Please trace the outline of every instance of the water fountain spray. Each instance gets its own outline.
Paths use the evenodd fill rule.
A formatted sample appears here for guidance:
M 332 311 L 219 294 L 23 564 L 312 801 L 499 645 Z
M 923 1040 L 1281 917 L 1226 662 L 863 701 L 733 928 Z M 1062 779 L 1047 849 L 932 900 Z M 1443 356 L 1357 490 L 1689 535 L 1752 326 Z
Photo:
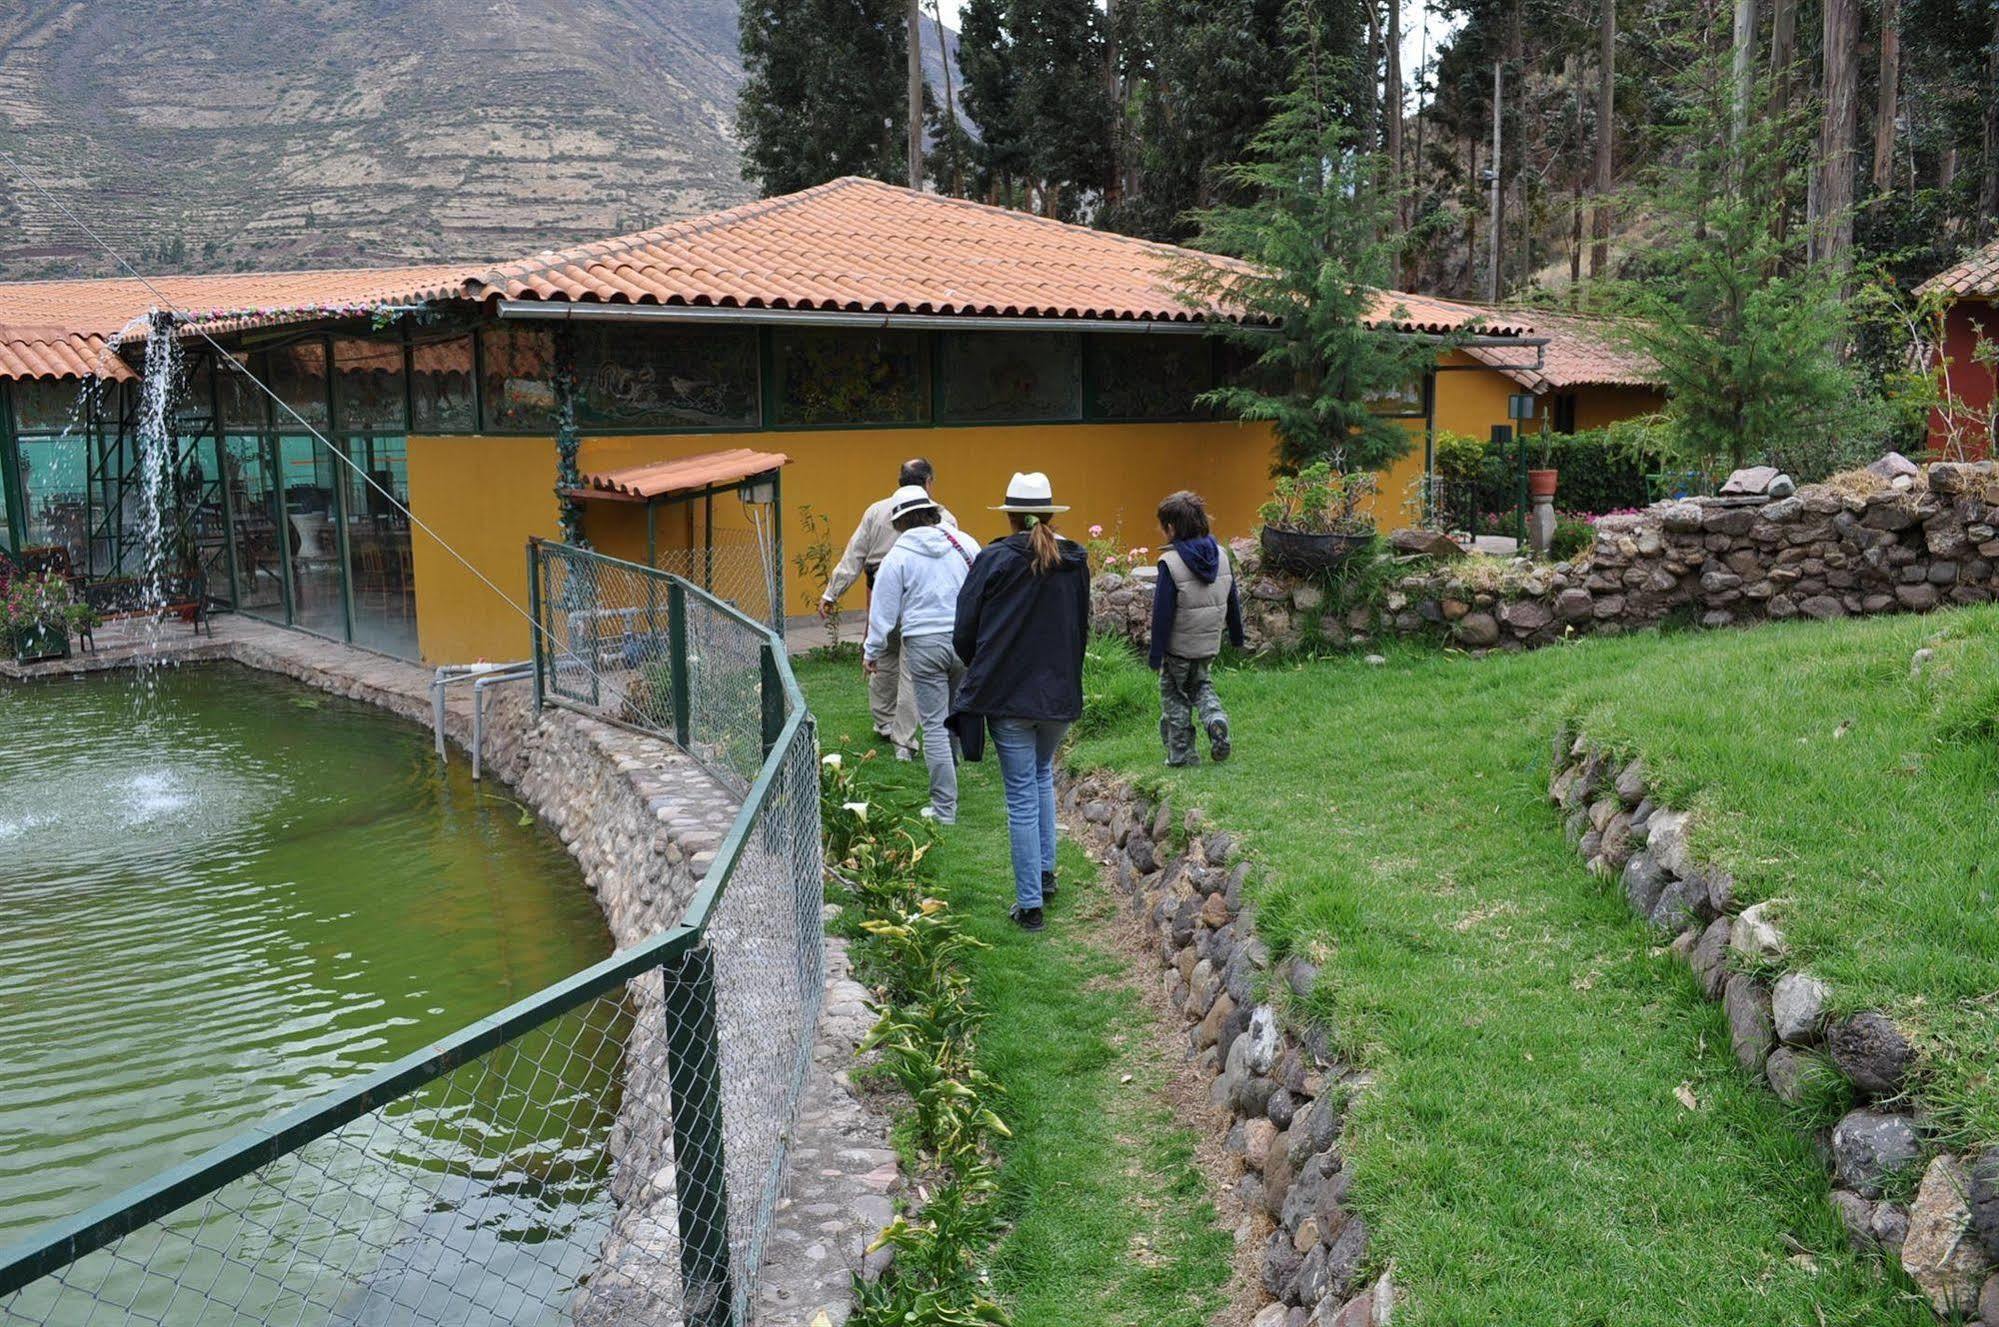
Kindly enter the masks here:
M 172 312 L 155 308 L 148 317 L 149 332 L 145 354 L 137 426 L 140 496 L 139 520 L 143 552 L 140 605 L 146 643 L 137 660 L 139 679 L 138 695 L 142 704 L 152 694 L 162 615 L 165 609 L 170 535 L 169 508 L 175 497 L 175 444 L 172 414 L 182 386 L 181 350 Z

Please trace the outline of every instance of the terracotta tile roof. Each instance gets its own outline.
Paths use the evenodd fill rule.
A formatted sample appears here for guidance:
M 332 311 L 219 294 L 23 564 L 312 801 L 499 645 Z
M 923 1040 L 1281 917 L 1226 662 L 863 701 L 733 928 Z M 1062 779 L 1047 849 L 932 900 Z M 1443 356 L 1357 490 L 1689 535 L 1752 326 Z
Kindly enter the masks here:
M 130 373 L 104 347 L 122 333 L 144 337 L 144 326 L 131 326 L 161 302 L 161 296 L 212 331 L 364 312 L 383 305 L 457 296 L 474 268 L 460 266 L 150 277 L 158 295 L 136 280 L 121 278 L 0 283 L 0 377 L 68 377 L 89 376 L 101 362 L 110 377 L 124 377 Z
M 1233 260 L 859 178 L 843 178 L 808 190 L 626 236 L 503 264 L 167 277 L 153 281 L 169 302 L 215 332 L 365 312 L 379 306 L 433 300 L 508 299 L 774 309 L 1191 322 L 1217 316 L 1185 301 L 1174 271 L 1189 260 L 1234 266 Z M 113 337 L 160 302 L 142 283 L 127 279 L 0 284 L 0 376 L 75 376 L 91 351 L 86 339 Z M 1524 334 L 1534 325 L 1521 315 L 1417 295 L 1382 292 L 1378 324 L 1423 333 L 1455 330 L 1477 317 L 1488 334 Z
M 1534 337 L 1547 339 L 1540 368 L 1520 367 L 1533 359 L 1529 348 L 1468 346 L 1464 352 L 1472 358 L 1489 365 L 1535 393 L 1586 386 L 1662 387 L 1656 367 L 1645 354 L 1616 344 L 1601 321 L 1579 316 L 1552 314 L 1537 310 L 1531 313 Z
M 612 471 L 585 474 L 585 487 L 570 491 L 576 497 L 639 500 L 733 483 L 790 464 L 789 455 L 740 448 L 715 451 Z
M 850 176 L 815 188 L 647 231 L 505 265 L 478 279 L 478 292 L 510 299 L 899 313 L 1136 320 L 1198 321 L 1214 315 L 1187 302 L 1173 277 L 1176 267 L 1193 259 L 1234 266 L 1232 260 L 959 199 Z M 1443 331 L 1484 311 L 1446 301 L 1385 291 L 1381 320 L 1410 330 Z M 1526 324 L 1502 316 L 1498 330 L 1525 331 Z
M 1916 287 L 1917 295 L 1940 293 L 1961 296 L 1984 297 L 1999 295 L 1999 240 L 1994 240 Z

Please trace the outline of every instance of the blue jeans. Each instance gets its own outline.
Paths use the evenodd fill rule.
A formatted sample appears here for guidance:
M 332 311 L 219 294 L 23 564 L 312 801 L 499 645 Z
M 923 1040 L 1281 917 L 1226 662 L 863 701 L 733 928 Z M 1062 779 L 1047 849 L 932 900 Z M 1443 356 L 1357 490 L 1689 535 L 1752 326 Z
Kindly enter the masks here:
M 1001 771 L 1008 818 L 1017 904 L 1024 909 L 1042 907 L 1042 874 L 1055 870 L 1057 837 L 1053 772 L 1053 761 L 1069 726 L 1068 722 L 994 718 L 989 724 Z

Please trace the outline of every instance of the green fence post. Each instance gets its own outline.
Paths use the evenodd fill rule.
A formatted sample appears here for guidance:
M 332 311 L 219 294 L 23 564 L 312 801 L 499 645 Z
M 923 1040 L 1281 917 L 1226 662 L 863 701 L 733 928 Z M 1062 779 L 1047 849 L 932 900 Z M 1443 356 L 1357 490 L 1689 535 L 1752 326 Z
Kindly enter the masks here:
M 668 1047 L 669 1109 L 675 1169 L 684 1311 L 688 1327 L 731 1327 L 734 1292 L 729 1243 L 719 1046 L 715 1013 L 715 989 L 712 953 L 705 940 L 662 966 Z
M 783 686 L 774 644 L 767 640 L 760 647 L 761 671 L 761 715 L 762 753 L 767 758 L 775 746 L 782 731 L 786 718 Z
M 690 737 L 690 676 L 687 623 L 688 606 L 684 583 L 676 579 L 669 583 L 668 605 L 672 687 L 672 711 L 675 742 L 684 750 L 688 748 Z
M 527 542 L 527 565 L 529 588 L 530 635 L 531 655 L 534 667 L 533 697 L 534 707 L 537 714 L 543 709 L 545 693 L 541 579 L 538 538 L 531 536 Z

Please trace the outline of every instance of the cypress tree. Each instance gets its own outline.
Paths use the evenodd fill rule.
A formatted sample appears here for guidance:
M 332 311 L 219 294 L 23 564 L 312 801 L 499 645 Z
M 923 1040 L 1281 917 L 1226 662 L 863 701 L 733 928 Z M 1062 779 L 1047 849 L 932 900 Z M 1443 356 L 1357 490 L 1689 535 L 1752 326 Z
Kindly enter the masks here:
M 906 178 L 904 70 L 907 58 L 906 5 L 900 0 L 741 0 L 740 41 L 747 72 L 736 113 L 743 144 L 743 173 L 767 196 L 797 191 L 844 175 L 863 175 L 899 182 Z

